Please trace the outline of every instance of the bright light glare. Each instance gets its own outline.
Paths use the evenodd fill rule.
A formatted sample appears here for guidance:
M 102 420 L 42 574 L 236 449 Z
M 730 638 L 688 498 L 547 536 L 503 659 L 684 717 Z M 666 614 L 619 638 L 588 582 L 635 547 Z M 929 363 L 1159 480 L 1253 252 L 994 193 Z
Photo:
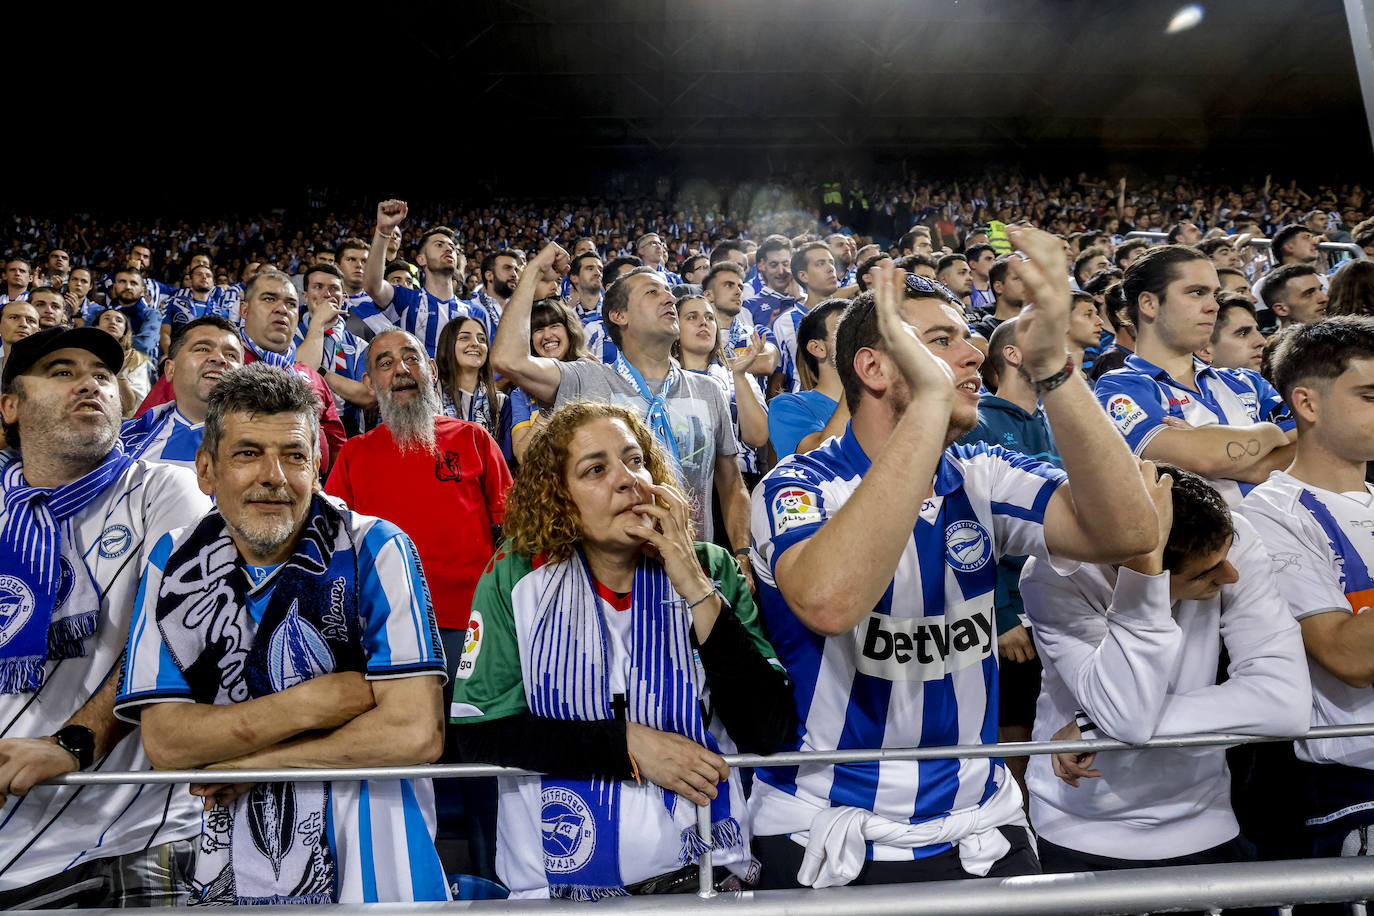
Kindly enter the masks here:
M 1200 4 L 1190 4 L 1179 9 L 1172 17 L 1166 29 L 1166 34 L 1172 34 L 1188 30 L 1200 24 L 1205 12 Z

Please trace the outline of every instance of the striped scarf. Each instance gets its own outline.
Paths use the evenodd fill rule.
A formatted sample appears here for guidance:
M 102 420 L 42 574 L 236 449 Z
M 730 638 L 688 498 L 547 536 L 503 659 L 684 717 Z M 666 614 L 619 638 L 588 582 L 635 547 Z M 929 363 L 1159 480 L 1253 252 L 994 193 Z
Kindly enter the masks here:
M 80 571 L 64 555 L 64 541 L 74 559 L 79 556 L 63 523 L 83 510 L 134 463 L 117 439 L 109 454 L 94 469 L 75 481 L 53 488 L 30 486 L 24 478 L 22 459 L 8 464 L 0 477 L 7 517 L 0 535 L 0 693 L 9 694 L 36 690 L 42 686 L 47 658 L 72 658 L 84 654 L 83 641 L 95 633 L 100 603 L 83 562 Z
M 544 861 L 551 896 L 586 900 L 626 894 L 620 871 L 621 793 L 654 792 L 666 810 L 681 843 L 680 863 L 687 865 L 708 849 L 733 849 L 745 845 L 744 833 L 731 808 L 731 791 L 725 786 L 711 804 L 712 835 L 705 839 L 697 832 L 695 806 L 664 789 L 595 778 L 581 780 L 544 777 L 541 782 L 541 819 Z M 584 558 L 579 554 L 550 570 L 549 586 L 536 597 L 536 607 L 515 608 L 517 619 L 528 621 L 519 634 L 522 674 L 528 707 L 533 715 L 566 720 L 591 721 L 612 719 L 610 672 L 612 666 L 603 612 Z M 720 748 L 704 723 L 696 663 L 690 635 L 690 615 L 659 562 L 642 556 L 633 579 L 630 634 L 626 645 L 630 656 L 627 720 L 686 737 L 716 753 Z M 637 823 L 634 830 L 649 830 L 649 825 Z
M 614 363 L 614 369 L 625 381 L 635 388 L 637 392 L 647 403 L 646 421 L 658 441 L 673 458 L 675 465 L 680 465 L 680 456 L 666 408 L 666 399 L 682 378 L 682 371 L 675 362 L 671 363 L 669 372 L 658 395 L 653 394 L 640 371 L 626 360 L 623 353 L 618 353 Z
M 291 371 L 296 361 L 296 349 L 294 341 L 289 342 L 287 351 L 283 354 L 263 349 L 257 344 L 245 333 L 241 332 L 241 339 L 246 349 L 253 353 L 257 359 L 271 366 L 281 369 Z

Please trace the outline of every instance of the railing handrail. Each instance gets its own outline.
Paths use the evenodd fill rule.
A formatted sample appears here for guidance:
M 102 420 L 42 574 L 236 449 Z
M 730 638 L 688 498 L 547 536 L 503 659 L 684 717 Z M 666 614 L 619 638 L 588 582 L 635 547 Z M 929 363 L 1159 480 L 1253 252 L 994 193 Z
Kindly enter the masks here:
M 1193 748 L 1329 738 L 1374 736 L 1374 723 L 1318 727 L 1296 736 L 1263 736 L 1216 733 L 1203 733 L 1151 739 L 1143 744 L 1128 744 L 1114 739 L 1014 742 L 981 745 L 784 752 L 766 756 L 746 754 L 724 755 L 731 767 L 790 766 L 805 764 L 1030 756 L 1070 752 L 1107 752 L 1128 750 Z M 427 764 L 394 767 L 128 771 L 79 771 L 52 778 L 44 784 L 57 785 L 162 784 L 226 782 L 230 777 L 237 782 L 278 782 L 418 778 L 462 778 L 540 775 L 534 771 L 483 764 Z
M 805 890 L 761 891 L 718 895 L 714 901 L 688 895 L 608 898 L 597 902 L 596 913 L 613 912 L 626 916 L 703 913 L 725 904 L 732 916 L 833 916 L 838 912 L 871 916 L 946 916 L 950 914 L 994 914 L 998 916 L 1070 916 L 1077 914 L 1129 913 L 1269 906 L 1361 900 L 1374 896 L 1374 858 L 1344 858 L 1137 869 L 1117 871 L 1044 875 Z M 569 913 L 568 900 L 518 900 L 326 905 L 313 910 L 337 916 L 372 916 L 469 910 L 490 914 L 553 908 Z M 265 906 L 254 911 L 265 916 L 300 916 L 299 906 Z M 112 916 L 125 911 L 103 909 L 85 911 L 94 916 Z

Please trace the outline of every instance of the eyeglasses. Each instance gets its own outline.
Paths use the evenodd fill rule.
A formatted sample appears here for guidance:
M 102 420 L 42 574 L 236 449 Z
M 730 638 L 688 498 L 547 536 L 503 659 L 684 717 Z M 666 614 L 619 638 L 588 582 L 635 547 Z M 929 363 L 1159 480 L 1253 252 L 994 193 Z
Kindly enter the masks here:
M 943 298 L 951 305 L 962 310 L 964 303 L 946 286 L 936 281 L 914 273 L 908 273 L 905 280 L 905 284 L 908 291 L 920 294 L 932 295 Z

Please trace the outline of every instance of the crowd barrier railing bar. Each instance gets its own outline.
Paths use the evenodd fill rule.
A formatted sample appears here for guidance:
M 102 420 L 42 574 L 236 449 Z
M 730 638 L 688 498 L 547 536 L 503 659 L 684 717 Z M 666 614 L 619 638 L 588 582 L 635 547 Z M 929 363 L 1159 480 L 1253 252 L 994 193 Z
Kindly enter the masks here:
M 1223 907 L 1279 907 L 1280 914 L 1290 914 L 1292 903 L 1334 903 L 1362 900 L 1374 896 L 1374 857 L 1135 869 L 1123 871 L 1081 873 L 807 890 L 786 890 L 719 894 L 714 901 L 688 895 L 606 898 L 595 905 L 596 914 L 612 912 L 622 916 L 680 916 L 728 909 L 730 916 L 946 916 L 969 913 L 979 916 L 1070 916 L 1199 910 L 1219 914 Z M 568 900 L 496 900 L 431 903 L 323 905 L 311 909 L 335 916 L 360 916 L 467 911 L 496 914 L 535 911 L 570 912 Z M 300 916 L 299 906 L 267 906 L 254 909 L 260 916 Z M 111 916 L 128 911 L 104 909 L 85 911 L 94 916 Z
M 1360 901 L 1374 895 L 1374 858 L 1341 859 L 1185 867 L 922 884 L 922 893 L 913 899 L 909 885 L 812 891 L 730 894 L 733 908 L 749 911 L 741 916 L 833 916 L 837 892 L 857 896 L 843 901 L 846 911 L 864 914 L 981 913 L 993 914 L 1126 913 L 1207 907 L 1218 914 L 1221 906 L 1271 906 L 1296 903 Z M 983 745 L 786 752 L 770 755 L 724 754 L 730 767 L 1031 756 L 1048 754 L 1209 747 L 1374 735 L 1374 723 L 1315 727 L 1303 735 L 1283 737 L 1209 733 L 1154 738 L 1140 745 L 1111 739 L 1012 742 Z M 480 764 L 431 764 L 399 767 L 77 772 L 54 777 L 45 784 L 76 785 L 209 783 L 232 780 L 236 782 L 282 782 L 414 778 L 462 778 L 537 775 L 534 771 Z M 647 902 L 638 899 L 602 901 L 600 905 L 639 913 L 682 906 L 683 897 Z M 698 859 L 698 901 L 718 896 L 712 887 L 712 859 L 709 850 Z M 333 913 L 415 912 L 452 904 L 407 904 L 402 910 L 374 904 L 366 908 L 330 907 Z M 710 808 L 698 808 L 698 828 L 710 835 Z M 932 894 L 943 884 L 948 884 L 952 899 Z M 506 909 L 498 902 L 483 902 L 482 909 Z M 937 901 L 933 909 L 924 906 L 931 898 Z
M 1329 738 L 1374 736 L 1374 723 L 1315 727 L 1302 735 L 1281 737 L 1210 733 L 1155 738 L 1143 744 L 1129 744 L 1112 739 L 1014 742 L 982 745 L 785 752 L 766 756 L 747 754 L 723 755 L 731 767 L 929 760 L 938 759 L 1012 757 L 1074 752 L 1078 753 L 1157 748 L 1188 748 Z M 82 771 L 60 775 L 44 782 L 50 785 L 166 784 L 225 782 L 231 774 L 234 782 L 282 782 L 416 778 L 473 778 L 495 776 L 540 775 L 533 771 L 483 764 L 425 764 L 408 766 L 343 768 L 244 769 L 112 771 Z

